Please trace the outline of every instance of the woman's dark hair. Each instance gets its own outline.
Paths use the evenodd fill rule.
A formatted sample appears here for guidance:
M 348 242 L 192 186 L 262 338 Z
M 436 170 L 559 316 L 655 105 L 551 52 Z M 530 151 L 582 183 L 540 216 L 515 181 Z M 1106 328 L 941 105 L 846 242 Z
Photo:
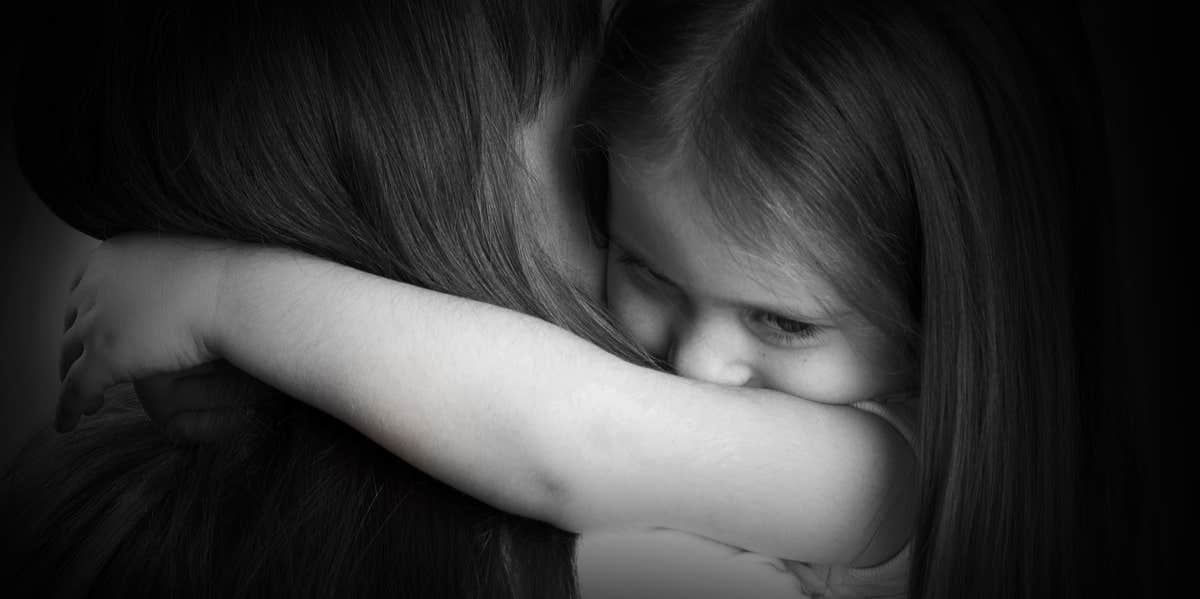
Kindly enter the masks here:
M 564 83 L 574 64 L 596 49 L 602 28 L 599 1 L 418 0 L 258 1 L 174 2 L 152 8 L 112 3 L 48 22 L 54 36 L 29 53 L 14 116 L 21 167 L 41 198 L 75 227 L 101 238 L 129 230 L 195 234 L 290 247 L 388 277 L 530 313 L 566 327 L 627 358 L 638 356 L 546 255 L 533 228 L 539 202 L 515 146 L 518 126 Z M 574 592 L 571 535 L 490 508 L 422 475 L 339 423 L 242 376 L 228 375 L 231 387 L 211 391 L 245 398 L 254 425 L 230 443 L 185 446 L 165 439 L 128 398 L 76 432 L 30 447 L 7 478 L 3 503 L 5 588 L 46 595 L 323 596 L 571 596 Z
M 222 443 L 190 445 L 175 444 L 142 411 L 128 386 L 111 399 L 112 405 L 68 435 L 35 443 L 21 457 L 5 486 L 2 578 L 8 596 L 181 597 L 550 597 L 574 597 L 573 536 L 539 522 L 512 516 L 452 490 L 401 461 L 337 420 L 288 400 L 275 406 L 280 413 L 258 419 L 257 429 Z M 238 380 L 231 393 L 259 392 L 252 385 Z M 265 399 L 259 394 L 252 400 L 261 412 Z
M 1081 536 L 1082 419 L 1078 373 L 1103 377 L 1075 347 L 1080 335 L 1068 285 L 1069 208 L 1087 209 L 1079 198 L 1094 198 L 1071 126 L 1081 122 L 1053 91 L 1073 72 L 1050 70 L 1045 48 L 1031 43 L 1029 22 L 1016 23 L 1009 14 L 972 3 L 767 0 L 638 0 L 619 5 L 598 78 L 594 123 L 606 141 L 620 140 L 623 153 L 690 168 L 701 180 L 702 195 L 714 221 L 742 246 L 789 257 L 822 273 L 858 312 L 911 352 L 919 374 L 919 429 L 917 443 L 921 498 L 908 591 L 915 597 L 1071 597 L 1081 589 L 1081 565 L 1100 556 Z M 1079 44 L 1078 32 L 1067 27 L 1052 33 Z
M 601 19 L 599 2 L 460 0 L 254 2 L 231 2 L 181 2 L 151 10 L 107 6 L 80 31 L 59 32 L 58 37 L 79 38 L 26 72 L 24 86 L 38 91 L 19 95 L 15 123 L 21 167 L 41 197 L 65 220 L 97 238 L 135 230 L 193 234 L 289 246 L 369 272 L 548 318 L 628 355 L 599 315 L 543 257 L 533 225 L 541 207 L 515 147 L 516 124 L 532 117 L 542 99 L 564 84 L 571 67 L 599 46 Z M 61 26 L 79 28 L 81 17 L 75 16 Z

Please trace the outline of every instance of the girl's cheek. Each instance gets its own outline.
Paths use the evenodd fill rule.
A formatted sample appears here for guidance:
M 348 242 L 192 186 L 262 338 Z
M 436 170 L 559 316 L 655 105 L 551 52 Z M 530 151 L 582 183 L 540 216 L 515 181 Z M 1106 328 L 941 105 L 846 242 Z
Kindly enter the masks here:
M 769 374 L 763 377 L 764 386 L 813 401 L 835 404 L 846 404 L 869 399 L 877 396 L 904 390 L 908 379 L 900 366 L 882 358 L 880 352 L 856 350 L 843 338 L 813 350 L 779 358 L 773 364 Z
M 825 403 L 840 404 L 850 403 L 867 398 L 858 394 L 865 386 L 857 373 L 847 370 L 836 360 L 829 360 L 819 355 L 804 360 L 803 362 L 779 373 L 767 386 L 774 389 L 809 400 Z

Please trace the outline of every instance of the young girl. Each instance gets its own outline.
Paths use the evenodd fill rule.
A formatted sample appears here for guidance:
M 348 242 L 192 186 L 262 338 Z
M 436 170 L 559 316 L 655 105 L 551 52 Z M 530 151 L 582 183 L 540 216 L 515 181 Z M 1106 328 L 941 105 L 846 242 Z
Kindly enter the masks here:
M 922 596 L 1011 596 L 1066 577 L 1051 575 L 1070 530 L 1070 481 L 1074 441 L 1068 334 L 1052 162 L 1026 76 L 1000 24 L 975 14 L 887 5 L 744 2 L 634 2 L 621 13 L 596 121 L 608 137 L 610 164 L 608 302 L 616 321 L 682 378 L 628 364 L 545 322 L 505 310 L 390 281 L 296 253 L 192 239 L 124 238 L 98 249 L 74 291 L 64 350 L 63 427 L 100 405 L 103 390 L 115 382 L 189 368 L 219 357 L 347 422 L 406 460 L 493 505 L 577 531 L 666 526 L 788 560 L 808 591 L 841 597 L 903 593 L 910 555 L 915 560 L 910 590 Z M 918 389 L 921 423 L 912 437 Z

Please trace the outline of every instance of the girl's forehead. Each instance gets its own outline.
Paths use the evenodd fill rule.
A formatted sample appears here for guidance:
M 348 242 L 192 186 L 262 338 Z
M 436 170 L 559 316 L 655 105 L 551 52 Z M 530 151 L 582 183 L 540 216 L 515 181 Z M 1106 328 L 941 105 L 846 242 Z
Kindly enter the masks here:
M 612 204 L 635 201 L 641 205 L 625 205 L 626 210 L 644 211 L 669 225 L 697 227 L 741 259 L 766 264 L 784 265 L 792 269 L 809 267 L 815 254 L 830 244 L 821 228 L 813 225 L 813 215 L 803 208 L 801 199 L 783 189 L 766 174 L 738 173 L 741 179 L 753 178 L 755 185 L 746 185 L 730 180 L 730 169 L 717 170 L 707 165 L 684 142 L 650 148 L 614 139 L 610 154 L 610 188 L 613 192 Z
M 635 254 L 657 273 L 688 293 L 709 299 L 768 308 L 781 313 L 809 317 L 836 312 L 840 303 L 831 285 L 809 265 L 795 244 L 773 243 L 768 238 L 752 244 L 729 233 L 714 217 L 702 195 L 700 180 L 690 169 L 638 161 L 630 154 L 613 160 L 609 222 L 610 234 L 619 246 Z

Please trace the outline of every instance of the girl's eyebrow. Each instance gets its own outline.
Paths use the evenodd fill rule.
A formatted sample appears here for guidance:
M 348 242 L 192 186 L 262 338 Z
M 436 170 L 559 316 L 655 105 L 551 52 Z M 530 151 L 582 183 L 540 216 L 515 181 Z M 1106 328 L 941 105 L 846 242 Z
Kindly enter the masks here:
M 820 315 L 809 313 L 804 310 L 798 310 L 796 306 L 784 303 L 774 303 L 742 299 L 726 301 L 748 308 L 794 320 L 811 323 L 820 326 L 831 326 L 838 320 L 853 313 L 848 310 L 831 311 L 822 306 Z M 653 267 L 646 258 L 644 253 L 632 248 L 622 235 L 610 234 L 610 243 L 618 247 L 623 254 L 626 261 L 634 263 L 656 279 L 677 289 L 684 290 L 688 289 Z

